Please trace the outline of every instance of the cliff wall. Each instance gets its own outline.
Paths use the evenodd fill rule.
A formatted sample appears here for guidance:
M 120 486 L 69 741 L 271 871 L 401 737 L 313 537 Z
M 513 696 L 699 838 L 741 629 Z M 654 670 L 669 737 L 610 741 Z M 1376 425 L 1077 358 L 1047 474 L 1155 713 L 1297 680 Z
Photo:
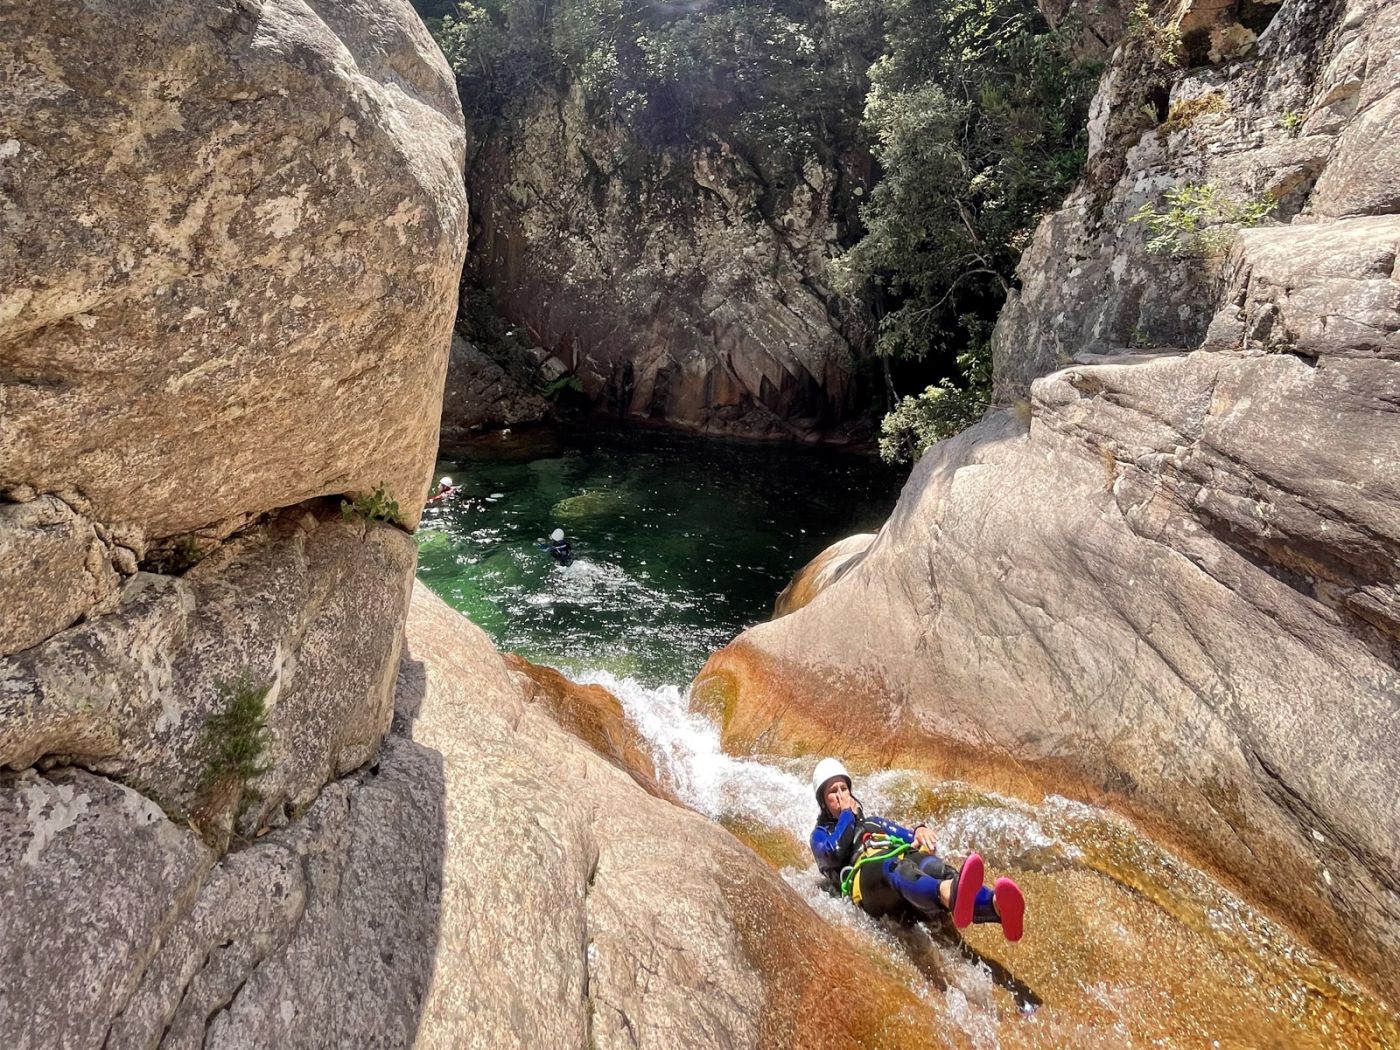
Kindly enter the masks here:
M 467 225 L 463 121 L 451 73 L 419 20 L 401 0 L 219 0 L 201 5 L 155 0 L 138 4 L 66 3 L 0 6 L 0 333 L 0 937 L 0 1040 L 10 1047 L 187 1044 L 215 1031 L 225 977 L 268 943 L 232 945 L 243 925 L 292 921 L 316 877 L 294 852 L 242 853 L 253 840 L 299 820 L 372 762 L 388 729 L 416 555 L 411 537 L 436 453 L 438 415 Z M 149 1005 L 185 990 L 198 1006 L 179 1018 Z M 331 852 L 349 843 L 344 807 L 330 818 Z M 206 944 L 181 925 L 193 907 L 212 934 Z
M 469 279 L 491 290 L 500 313 L 568 366 L 597 410 L 617 417 L 666 422 L 705 432 L 807 438 L 833 434 L 856 405 L 859 361 L 869 353 L 869 328 L 863 308 L 838 296 L 828 285 L 826 260 L 854 237 L 855 207 L 873 178 L 871 158 L 851 144 L 860 107 L 857 75 L 800 89 L 787 84 L 788 71 L 861 64 L 858 54 L 846 55 L 821 9 L 807 9 L 768 28 L 733 27 L 717 12 L 714 29 L 692 26 L 690 32 L 733 36 L 722 53 L 732 62 L 735 47 L 756 49 L 764 58 L 741 53 L 738 73 L 699 54 L 693 78 L 667 92 L 624 67 L 608 88 L 590 90 L 583 76 L 540 77 L 533 90 L 514 98 L 502 119 L 474 121 L 469 177 L 478 201 Z M 756 119 L 781 120 L 785 146 L 744 130 Z M 684 12 L 656 10 L 641 17 L 647 27 L 683 22 Z M 552 16 L 565 25 L 569 10 Z

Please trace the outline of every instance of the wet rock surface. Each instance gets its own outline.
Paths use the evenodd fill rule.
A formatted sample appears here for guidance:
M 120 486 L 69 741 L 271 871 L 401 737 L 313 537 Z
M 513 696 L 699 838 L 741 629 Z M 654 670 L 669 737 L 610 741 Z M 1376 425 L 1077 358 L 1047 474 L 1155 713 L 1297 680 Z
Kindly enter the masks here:
M 1044 789 L 1112 800 L 1289 919 L 1312 942 L 1386 989 L 1400 925 L 1400 903 L 1391 874 L 1400 844 L 1375 814 L 1397 809 L 1395 619 L 1400 440 L 1390 362 L 1324 359 L 1314 368 L 1292 356 L 1197 353 L 1066 370 L 1036 382 L 1028 435 L 1011 414 L 998 415 L 924 455 L 891 519 L 858 566 L 793 615 L 751 629 L 710 661 L 697 683 L 734 746 L 852 753 L 950 772 L 1032 795 Z
M 1393 973 L 1400 951 L 1399 843 L 1388 815 L 1398 812 L 1396 700 L 1400 693 L 1400 440 L 1395 207 L 1395 2 L 1356 0 L 1331 4 L 1187 4 L 1181 9 L 1179 67 L 1145 60 L 1143 26 L 1129 27 L 1091 106 L 1089 173 L 1062 208 L 1037 229 L 993 339 L 998 396 L 1023 403 L 928 451 L 917 466 L 892 517 L 858 565 L 797 613 L 747 631 L 701 673 L 699 694 L 735 746 L 781 751 L 840 750 L 876 764 L 898 760 L 1034 797 L 1047 790 L 1111 802 L 1230 882 L 1386 996 L 1400 995 Z M 1256 228 L 1226 231 L 1219 252 L 1200 241 L 1153 253 L 1136 211 L 1188 183 L 1235 202 L 1269 199 L 1273 217 Z
M 373 763 L 331 784 L 291 823 L 246 842 L 217 862 L 198 837 L 132 791 L 82 771 L 6 774 L 0 782 L 5 941 L 18 947 L 0 962 L 0 999 L 25 1008 L 0 1012 L 0 1035 L 9 1046 L 421 1046 L 925 1045 L 926 1011 L 911 991 L 832 933 L 762 861 L 704 818 L 644 791 L 630 773 L 559 727 L 477 628 L 422 589 L 414 600 L 397 688 L 394 730 Z M 61 976 L 33 964 L 55 937 L 79 943 L 95 935 L 92 950 Z M 98 892 L 140 894 L 140 908 L 101 910 L 102 927 L 89 929 Z M 810 1008 L 831 993 L 847 997 L 852 1008 L 814 1021 Z M 103 887 L 90 865 L 112 863 L 122 868 L 114 887 Z
M 823 590 L 839 579 L 859 562 L 875 537 L 874 533 L 864 533 L 848 537 L 828 547 L 798 572 L 775 600 L 773 617 L 778 618 L 805 606 Z

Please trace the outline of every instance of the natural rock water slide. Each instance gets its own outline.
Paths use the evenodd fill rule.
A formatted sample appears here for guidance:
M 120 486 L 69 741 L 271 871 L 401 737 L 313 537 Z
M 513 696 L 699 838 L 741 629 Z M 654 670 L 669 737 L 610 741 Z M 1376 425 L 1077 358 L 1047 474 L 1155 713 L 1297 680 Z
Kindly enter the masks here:
M 1030 398 L 924 457 L 894 516 L 871 545 L 788 595 L 795 610 L 716 655 L 695 693 L 713 728 L 674 694 L 614 697 L 499 656 L 482 633 L 413 583 L 412 527 L 427 486 L 466 227 L 461 114 L 450 73 L 408 5 L 397 0 L 160 0 L 124 5 L 56 2 L 0 8 L 0 840 L 0 1043 L 7 1047 L 722 1046 L 1396 1045 L 1396 975 L 1396 403 L 1396 3 L 1181 4 L 1199 45 L 1164 105 L 1218 92 L 1154 130 L 1130 70 L 1110 66 L 1098 104 L 1090 180 L 1038 233 L 998 335 L 998 375 L 1007 396 Z M 867 799 L 897 817 L 932 816 L 945 843 L 1022 873 L 1033 903 L 1031 935 L 1012 951 L 985 928 L 967 938 L 880 930 L 817 892 L 799 840 L 811 815 L 801 774 L 825 750 L 901 771 L 864 780 Z M 1183 173 L 1278 194 L 1280 224 L 1240 234 L 1223 271 L 1147 257 L 1127 214 Z M 1064 357 L 1161 341 L 1196 352 L 1054 370 Z
M 926 931 L 873 922 L 823 890 L 804 842 L 816 815 L 807 781 L 812 760 L 769 755 L 733 756 L 722 750 L 720 727 L 692 708 L 681 689 L 650 690 L 604 673 L 585 677 L 613 689 L 655 755 L 661 782 L 752 846 L 820 914 L 859 952 L 880 959 L 927 1004 L 930 1045 L 1018 1046 L 1388 1046 L 1400 1037 L 1400 1020 L 1388 1007 L 1299 943 L 1296 938 L 1215 881 L 1154 843 L 1128 822 L 1094 807 L 1051 794 L 1035 805 L 917 771 L 887 770 L 857 776 L 856 793 L 870 810 L 906 821 L 927 820 L 950 855 L 980 850 L 992 871 L 1010 871 L 1027 892 L 1031 907 L 1025 941 L 1008 946 L 994 927 L 972 927 L 961 937 L 946 923 Z

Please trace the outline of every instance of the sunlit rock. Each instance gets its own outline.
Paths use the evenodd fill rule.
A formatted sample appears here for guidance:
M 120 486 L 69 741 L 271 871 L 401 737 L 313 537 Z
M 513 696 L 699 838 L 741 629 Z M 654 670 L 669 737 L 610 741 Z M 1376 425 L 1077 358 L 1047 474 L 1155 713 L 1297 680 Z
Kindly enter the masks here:
M 1327 359 L 1312 367 L 1294 356 L 1199 353 L 1069 369 L 1035 383 L 1030 434 L 1007 412 L 931 449 L 919 463 L 890 521 L 859 565 L 798 612 L 751 629 L 710 661 L 695 684 L 696 700 L 721 717 L 731 747 L 844 753 L 877 765 L 897 761 L 1036 797 L 1042 790 L 1112 800 L 1286 917 L 1312 942 L 1386 988 L 1400 928 L 1400 902 L 1389 874 L 1400 851 L 1393 822 L 1374 819 L 1400 807 L 1394 700 L 1400 689 L 1393 653 L 1400 631 L 1394 569 L 1400 524 L 1400 369 L 1381 359 Z
M 0 104 L 0 361 L 0 490 L 23 483 L 41 492 L 80 492 L 93 521 L 130 523 L 160 538 L 320 496 L 385 488 L 414 523 L 435 455 L 439 403 L 466 231 L 461 113 L 450 71 L 407 0 L 219 0 L 195 5 L 167 0 L 131 7 L 62 2 L 10 5 L 0 17 L 0 62 L 9 72 Z
M 412 539 L 392 526 L 343 520 L 337 511 L 285 515 L 229 541 L 180 576 L 138 573 L 125 583 L 112 608 L 11 657 L 0 658 L 0 769 L 72 763 L 131 783 L 214 838 L 235 824 L 250 835 L 273 814 L 307 805 L 325 782 L 370 760 L 388 727 L 394 678 L 415 557 Z M 251 759 L 261 770 L 245 784 L 220 784 L 219 747 L 218 721 L 244 686 L 264 693 L 265 715 L 259 723 L 227 730 L 262 740 Z
M 775 601 L 774 618 L 781 617 L 806 605 L 828 586 L 837 580 L 858 563 L 874 539 L 876 534 L 866 533 L 847 537 L 828 547 L 797 572 Z

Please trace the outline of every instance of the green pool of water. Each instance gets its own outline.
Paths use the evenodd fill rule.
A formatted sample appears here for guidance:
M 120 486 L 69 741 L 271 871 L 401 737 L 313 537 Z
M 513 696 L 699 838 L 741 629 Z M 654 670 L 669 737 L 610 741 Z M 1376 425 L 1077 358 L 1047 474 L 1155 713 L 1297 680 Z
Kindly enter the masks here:
M 461 491 L 447 502 L 427 507 L 419 534 L 419 578 L 486 630 L 500 647 L 572 673 L 597 668 L 650 685 L 688 682 L 709 655 L 746 627 L 769 617 L 774 599 L 796 570 L 831 542 L 852 533 L 877 530 L 893 506 L 902 476 L 867 458 L 825 450 L 724 443 L 651 432 L 609 434 L 528 432 L 520 437 L 485 441 L 461 459 L 440 461 L 438 473 L 451 475 Z M 563 568 L 537 547 L 554 527 L 563 527 L 576 557 Z

